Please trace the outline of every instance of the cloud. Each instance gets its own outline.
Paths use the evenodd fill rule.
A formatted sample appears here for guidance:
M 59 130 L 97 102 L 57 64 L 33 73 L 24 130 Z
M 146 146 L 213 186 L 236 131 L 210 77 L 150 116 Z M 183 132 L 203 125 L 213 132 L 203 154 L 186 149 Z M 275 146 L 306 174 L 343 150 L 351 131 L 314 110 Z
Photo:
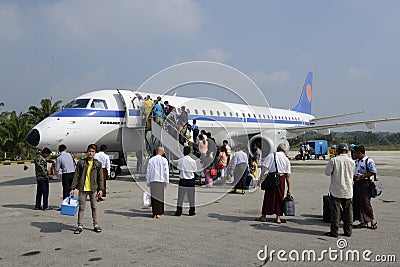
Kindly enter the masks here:
M 165 37 L 172 37 L 188 38 L 197 34 L 203 23 L 203 11 L 196 3 L 186 0 L 158 1 L 141 1 L 121 0 L 117 1 L 99 0 L 61 0 L 42 4 L 31 3 L 28 9 L 21 4 L 6 4 L 0 5 L 0 32 L 2 39 L 17 40 L 31 38 L 51 37 L 51 42 L 64 46 L 68 45 L 75 47 L 85 44 L 91 44 L 97 47 L 107 44 L 139 44 L 144 45 L 155 40 L 161 40 Z
M 197 60 L 204 60 L 213 61 L 221 63 L 223 63 L 230 59 L 231 57 L 229 53 L 224 51 L 220 49 L 207 49 L 197 54 L 196 57 Z
M 98 46 L 104 43 L 126 43 L 143 44 L 153 40 L 168 36 L 170 37 L 177 36 L 181 37 L 194 34 L 199 30 L 202 24 L 201 10 L 196 4 L 190 1 L 177 0 L 173 1 L 139 1 L 121 0 L 116 2 L 104 0 L 90 0 L 86 1 L 74 0 L 68 0 L 55 3 L 49 6 L 44 6 L 42 10 L 43 15 L 46 16 L 47 24 L 52 25 L 51 31 L 55 34 L 62 40 L 82 42 L 96 42 Z
M 15 5 L 7 4 L 0 4 L 0 34 L 1 38 L 0 43 L 8 42 L 13 43 L 19 41 L 23 36 L 24 30 L 21 21 L 21 15 L 18 9 Z
M 274 86 L 278 85 L 282 85 L 286 83 L 290 80 L 290 75 L 289 71 L 285 70 L 286 71 L 278 71 L 270 73 L 266 73 L 262 71 L 256 71 L 249 74 L 249 77 L 253 79 L 256 83 L 257 84 L 265 86 L 270 86 L 274 85 Z
M 351 79 L 357 79 L 370 76 L 373 73 L 372 70 L 368 69 L 359 69 L 352 67 L 346 71 L 346 76 Z

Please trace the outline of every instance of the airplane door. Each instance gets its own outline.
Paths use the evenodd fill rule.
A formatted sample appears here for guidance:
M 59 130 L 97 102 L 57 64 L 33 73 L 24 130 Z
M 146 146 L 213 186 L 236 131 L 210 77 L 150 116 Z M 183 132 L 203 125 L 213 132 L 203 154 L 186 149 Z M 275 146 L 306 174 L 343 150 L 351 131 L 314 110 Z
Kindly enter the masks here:
M 133 128 L 141 126 L 141 122 L 140 111 L 139 109 L 134 109 L 133 106 L 132 102 L 134 94 L 130 91 L 124 90 L 118 90 L 118 92 L 124 104 L 125 110 L 125 126 L 128 128 Z

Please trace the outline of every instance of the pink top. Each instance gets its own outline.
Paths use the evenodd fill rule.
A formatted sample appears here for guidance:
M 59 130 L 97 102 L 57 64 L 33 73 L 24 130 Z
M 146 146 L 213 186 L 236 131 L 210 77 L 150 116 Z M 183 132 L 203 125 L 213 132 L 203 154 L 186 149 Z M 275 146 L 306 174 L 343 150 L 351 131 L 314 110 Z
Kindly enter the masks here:
M 222 164 L 225 167 L 227 164 L 227 156 L 226 152 L 222 151 L 224 152 L 220 152 L 219 157 L 219 159 L 218 164 Z

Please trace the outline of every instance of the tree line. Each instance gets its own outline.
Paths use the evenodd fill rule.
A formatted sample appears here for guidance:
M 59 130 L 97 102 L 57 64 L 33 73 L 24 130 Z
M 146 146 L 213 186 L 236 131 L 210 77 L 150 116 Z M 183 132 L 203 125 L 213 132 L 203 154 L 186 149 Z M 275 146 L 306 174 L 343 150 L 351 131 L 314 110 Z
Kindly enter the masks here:
M 333 132 L 328 135 L 324 135 L 314 132 L 309 132 L 292 139 L 288 141 L 292 149 L 298 149 L 300 145 L 304 144 L 309 140 L 324 140 L 328 141 L 329 146 L 334 144 L 343 143 L 359 145 L 363 145 L 366 149 L 371 150 L 400 150 L 400 133 L 384 132 L 360 131 L 356 131 L 352 132 Z
M 55 112 L 60 110 L 62 101 L 57 101 L 53 103 L 51 98 L 45 98 L 40 101 L 40 106 L 30 106 L 27 112 L 3 111 L 0 114 L 0 159 L 29 159 L 36 153 L 36 149 L 30 146 L 26 141 L 26 137 L 30 130 L 38 123 Z M 4 109 L 5 106 L 3 102 L 0 102 L 0 110 Z

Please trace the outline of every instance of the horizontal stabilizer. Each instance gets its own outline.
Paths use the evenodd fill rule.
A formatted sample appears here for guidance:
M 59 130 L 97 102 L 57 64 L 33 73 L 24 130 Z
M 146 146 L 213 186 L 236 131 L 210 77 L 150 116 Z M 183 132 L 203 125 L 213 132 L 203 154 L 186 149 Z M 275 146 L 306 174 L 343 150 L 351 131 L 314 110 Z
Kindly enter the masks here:
M 369 127 L 373 127 L 369 129 L 373 129 L 375 125 L 377 123 L 385 122 L 398 121 L 400 120 L 400 116 L 396 118 L 389 118 L 373 120 L 359 121 L 352 122 L 338 123 L 319 125 L 301 126 L 288 129 L 287 130 L 288 132 L 295 133 L 300 133 L 302 132 L 315 130 L 320 131 L 324 129 L 340 128 L 341 127 L 352 126 L 364 124 L 369 128 Z
M 360 111 L 356 112 L 346 113 L 334 115 L 324 117 L 314 118 L 309 122 L 314 123 L 318 121 L 330 119 L 340 117 L 353 115 L 362 113 L 365 111 Z

